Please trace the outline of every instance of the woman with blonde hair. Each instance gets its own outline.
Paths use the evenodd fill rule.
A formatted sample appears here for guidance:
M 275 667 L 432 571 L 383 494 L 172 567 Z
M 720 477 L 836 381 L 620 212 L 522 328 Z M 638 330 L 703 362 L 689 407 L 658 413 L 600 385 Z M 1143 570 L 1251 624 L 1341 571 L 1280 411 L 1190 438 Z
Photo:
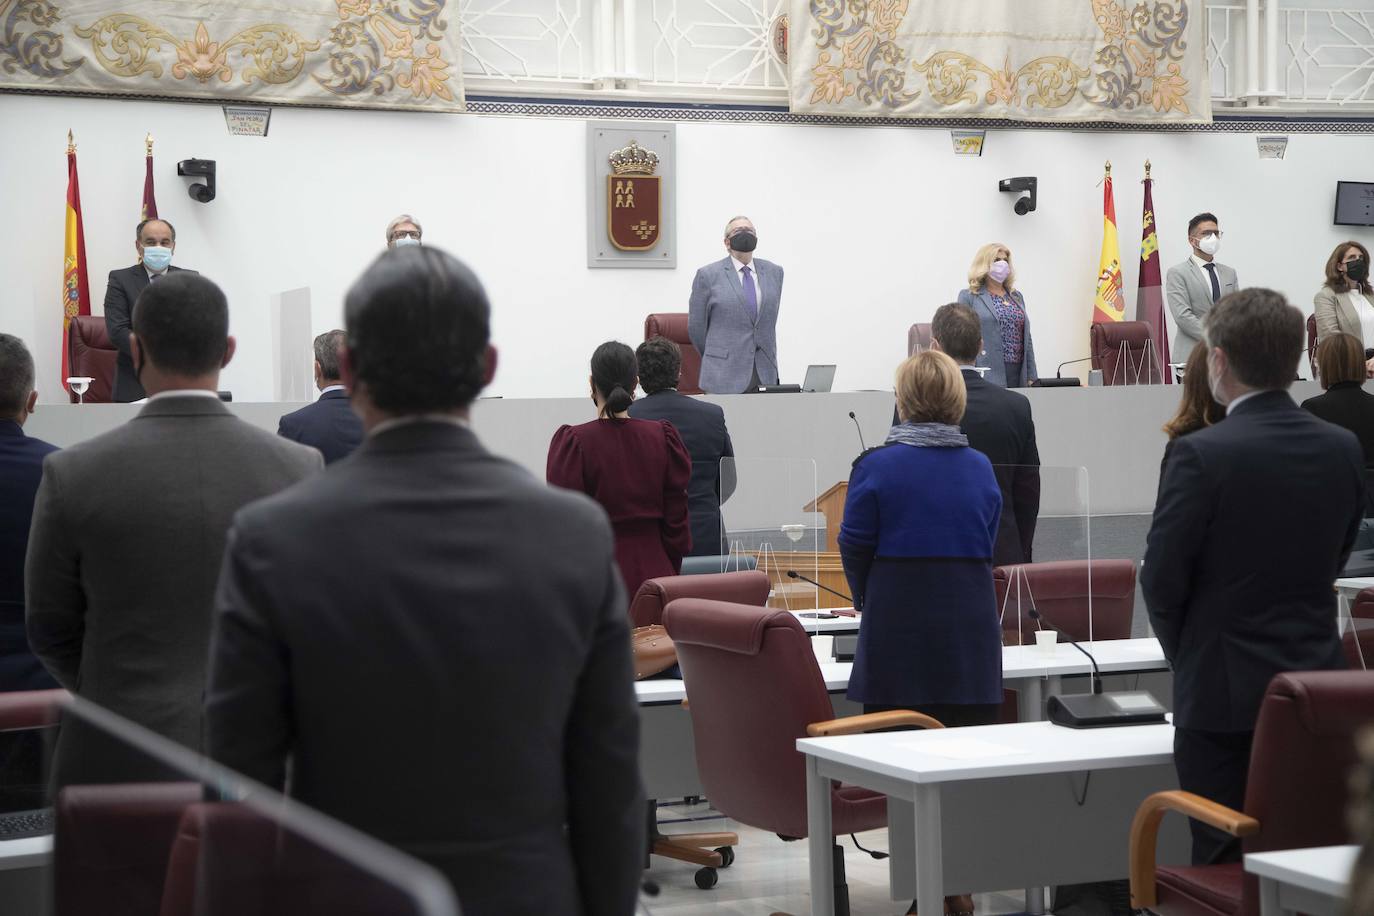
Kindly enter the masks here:
M 1008 388 L 1025 387 L 1038 378 L 1030 329 L 1023 295 L 1015 286 L 1015 273 L 1011 263 L 1011 253 L 1005 245 L 995 242 L 983 246 L 977 251 L 969 270 L 967 289 L 960 291 L 957 301 L 974 309 L 980 318 L 984 348 L 975 365 L 988 368 L 985 378 L 989 382 Z

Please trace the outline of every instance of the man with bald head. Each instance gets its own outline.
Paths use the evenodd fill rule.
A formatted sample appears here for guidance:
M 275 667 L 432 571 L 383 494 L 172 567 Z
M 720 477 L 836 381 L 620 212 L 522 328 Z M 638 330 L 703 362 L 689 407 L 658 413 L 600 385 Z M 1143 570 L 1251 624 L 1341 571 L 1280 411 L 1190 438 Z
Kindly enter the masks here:
M 170 264 L 176 244 L 176 231 L 169 221 L 158 219 L 145 219 L 137 224 L 135 245 L 138 261 L 134 266 L 110 271 L 104 305 L 104 313 L 108 335 L 118 352 L 112 399 L 117 402 L 129 402 L 143 400 L 147 395 L 134 367 L 129 344 L 134 305 L 143 290 L 170 272 L 185 270 Z

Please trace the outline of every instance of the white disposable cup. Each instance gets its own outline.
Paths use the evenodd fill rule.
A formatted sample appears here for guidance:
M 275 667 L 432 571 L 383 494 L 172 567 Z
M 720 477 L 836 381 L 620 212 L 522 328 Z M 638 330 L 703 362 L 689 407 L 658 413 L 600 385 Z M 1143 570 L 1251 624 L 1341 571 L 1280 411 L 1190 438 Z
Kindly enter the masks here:
M 1053 654 L 1055 650 L 1058 635 L 1055 630 L 1042 629 L 1035 632 L 1037 650 L 1044 654 Z

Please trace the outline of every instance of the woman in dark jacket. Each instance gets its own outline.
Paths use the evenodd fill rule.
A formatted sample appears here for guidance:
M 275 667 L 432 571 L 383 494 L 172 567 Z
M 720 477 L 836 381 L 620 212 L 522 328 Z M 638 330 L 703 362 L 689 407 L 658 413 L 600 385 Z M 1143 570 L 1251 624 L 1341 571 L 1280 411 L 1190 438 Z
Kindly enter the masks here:
M 597 348 L 591 360 L 591 395 L 599 413 L 596 420 L 576 426 L 561 426 L 550 443 L 546 477 L 550 484 L 586 493 L 605 508 L 614 529 L 616 558 L 630 600 L 646 579 L 679 574 L 683 556 L 691 547 L 687 493 L 692 466 L 690 456 L 674 427 L 668 421 L 631 419 L 628 412 L 638 380 L 635 353 L 624 343 L 608 342 Z
M 1002 698 L 1001 633 L 996 610 L 991 561 L 1002 505 L 1001 493 L 988 458 L 970 447 L 958 427 L 966 405 L 966 391 L 957 365 L 942 352 L 926 351 L 909 358 L 898 370 L 896 382 L 899 417 L 884 446 L 868 451 L 853 464 L 839 542 L 844 568 L 856 604 L 863 612 L 848 698 L 863 703 L 866 712 L 909 708 L 932 716 L 948 726 L 996 723 Z
M 1324 393 L 1303 402 L 1302 407 L 1322 419 L 1352 431 L 1358 438 L 1363 451 L 1366 476 L 1365 518 L 1374 517 L 1374 494 L 1369 491 L 1374 482 L 1374 396 L 1363 390 L 1366 373 L 1363 342 L 1352 335 L 1337 332 L 1321 341 L 1316 348 L 1317 370 Z M 1371 537 L 1362 532 L 1362 544 Z

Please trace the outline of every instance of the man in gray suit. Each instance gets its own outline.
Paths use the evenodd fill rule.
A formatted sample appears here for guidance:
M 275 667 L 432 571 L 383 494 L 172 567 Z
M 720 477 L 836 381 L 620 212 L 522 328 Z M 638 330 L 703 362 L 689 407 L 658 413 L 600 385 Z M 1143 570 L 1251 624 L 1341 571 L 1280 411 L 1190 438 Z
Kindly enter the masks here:
M 1214 257 L 1219 249 L 1222 235 L 1215 215 L 1205 212 L 1192 218 L 1188 225 L 1188 237 L 1194 253 L 1184 262 L 1169 269 L 1166 278 L 1166 299 L 1176 327 L 1176 336 L 1170 352 L 1175 362 L 1185 362 L 1197 343 L 1203 339 L 1203 322 L 1215 302 L 1222 297 L 1240 289 L 1236 271 L 1232 268 L 1215 262 Z
M 202 709 L 214 587 L 232 514 L 245 504 L 290 485 L 324 466 L 319 452 L 256 428 L 232 415 L 216 396 L 220 370 L 234 354 L 225 296 L 213 282 L 190 272 L 177 272 L 147 287 L 138 298 L 130 341 L 133 367 L 151 400 L 123 427 L 47 456 L 36 498 L 26 564 L 26 628 L 32 649 L 59 683 L 78 695 L 197 751 L 201 748 Z M 61 730 L 57 751 L 58 782 L 104 782 L 146 777 L 148 765 L 112 751 L 100 737 L 72 722 Z
M 752 222 L 742 215 L 727 222 L 724 241 L 728 257 L 699 269 L 694 278 L 689 305 L 689 337 L 702 356 L 699 384 L 706 393 L 731 394 L 752 390 L 761 384 L 779 383 L 776 332 L 784 272 L 779 265 L 753 257 L 758 238 Z
M 241 511 L 235 519 L 217 596 L 207 711 L 207 750 L 228 767 L 274 787 L 283 787 L 290 762 L 290 791 L 303 802 L 430 862 L 449 876 L 466 916 L 577 913 L 631 916 L 645 850 L 645 809 L 638 768 L 638 725 L 625 598 L 609 523 L 601 508 L 583 495 L 547 487 L 516 464 L 487 452 L 468 426 L 469 406 L 495 373 L 487 299 L 473 272 L 437 248 L 410 246 L 382 254 L 347 294 L 341 370 L 368 435 L 358 450 L 317 477 Z

